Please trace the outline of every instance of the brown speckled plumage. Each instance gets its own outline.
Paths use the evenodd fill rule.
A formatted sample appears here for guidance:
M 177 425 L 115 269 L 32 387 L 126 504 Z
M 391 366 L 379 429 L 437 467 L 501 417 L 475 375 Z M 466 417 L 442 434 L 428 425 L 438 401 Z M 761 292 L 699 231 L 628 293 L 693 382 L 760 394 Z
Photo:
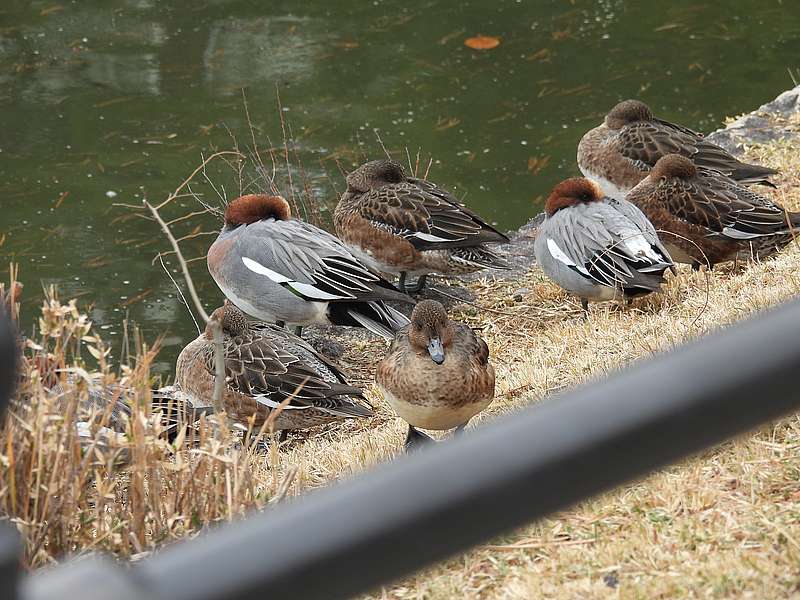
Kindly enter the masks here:
M 676 261 L 711 265 L 739 258 L 752 257 L 765 258 L 793 240 L 787 220 L 793 229 L 800 227 L 800 213 L 787 213 L 782 207 L 716 171 L 697 166 L 688 159 L 679 155 L 669 155 L 660 159 L 650 175 L 628 193 L 627 199 L 641 209 L 657 229 L 667 233 L 658 233 Z
M 256 426 L 260 426 L 269 415 L 272 409 L 288 398 L 292 398 L 275 421 L 275 429 L 295 429 L 311 427 L 342 418 L 370 416 L 373 412 L 353 398 L 363 398 L 360 389 L 348 385 L 340 371 L 315 351 L 307 342 L 279 327 L 263 323 L 248 321 L 242 312 L 228 302 L 212 313 L 212 319 L 222 323 L 226 380 L 223 398 L 224 408 L 233 419 L 246 425 L 251 415 L 255 415 Z M 211 328 L 207 327 L 206 332 L 184 348 L 177 361 L 177 381 L 183 391 L 191 395 L 208 400 L 213 394 L 215 375 L 213 336 Z
M 385 357 L 377 366 L 376 381 L 394 410 L 412 426 L 428 429 L 450 429 L 464 424 L 473 416 L 487 407 L 494 397 L 495 375 L 489 360 L 488 346 L 468 326 L 450 321 L 440 303 L 426 299 L 415 307 L 410 325 L 398 332 Z M 440 336 L 444 349 L 444 363 L 436 364 L 426 350 L 426 344 L 434 336 Z
M 385 272 L 399 272 L 454 274 L 471 272 L 486 268 L 507 268 L 507 264 L 485 244 L 490 243 L 507 242 L 508 238 L 461 204 L 448 192 L 428 181 L 406 176 L 399 164 L 389 160 L 377 160 L 364 164 L 346 177 L 348 186 L 335 211 L 334 220 L 337 234 L 347 246 L 375 268 Z
M 647 105 L 636 100 L 627 100 L 620 103 L 609 112 L 602 124 L 586 133 L 579 143 L 577 155 L 578 164 L 585 176 L 600 183 L 605 194 L 618 199 L 647 176 L 660 158 L 669 154 L 679 154 L 692 160 L 696 165 L 714 169 L 744 184 L 757 183 L 771 185 L 766 178 L 776 173 L 773 169 L 741 162 L 719 146 L 705 139 L 703 135 L 685 127 L 656 118 Z M 612 186 L 619 192 L 614 193 Z

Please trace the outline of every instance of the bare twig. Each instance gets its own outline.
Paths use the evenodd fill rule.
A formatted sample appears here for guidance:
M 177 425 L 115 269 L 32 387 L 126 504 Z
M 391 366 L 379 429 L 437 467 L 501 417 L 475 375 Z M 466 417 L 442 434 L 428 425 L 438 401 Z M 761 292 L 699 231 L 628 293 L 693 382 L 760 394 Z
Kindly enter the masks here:
M 198 296 L 186 262 L 183 256 L 178 243 L 167 225 L 161 217 L 157 208 L 150 204 L 147 200 L 143 200 L 143 205 L 148 209 L 160 226 L 171 244 L 181 267 L 186 284 L 196 309 L 206 324 L 209 320 L 209 316 L 206 312 Z M 163 206 L 166 202 L 158 206 Z

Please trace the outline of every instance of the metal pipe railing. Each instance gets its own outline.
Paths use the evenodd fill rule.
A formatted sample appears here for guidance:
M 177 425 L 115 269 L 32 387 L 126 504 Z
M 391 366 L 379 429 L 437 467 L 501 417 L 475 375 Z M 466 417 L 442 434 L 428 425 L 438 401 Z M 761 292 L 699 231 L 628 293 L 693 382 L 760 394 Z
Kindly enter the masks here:
M 382 466 L 353 480 L 316 491 L 240 522 L 220 527 L 192 541 L 178 543 L 131 567 L 123 587 L 146 597 L 178 600 L 273 598 L 333 599 L 352 597 L 595 494 L 800 407 L 797 378 L 800 367 L 800 302 L 791 303 L 575 390 L 492 422 L 465 436 Z M 34 577 L 22 596 L 27 600 L 41 600 L 78 594 L 93 583 L 73 578 L 74 589 L 68 589 L 56 576 L 67 567 Z M 91 597 L 112 599 L 119 594 L 110 588 Z M 97 562 L 95 573 L 111 568 Z

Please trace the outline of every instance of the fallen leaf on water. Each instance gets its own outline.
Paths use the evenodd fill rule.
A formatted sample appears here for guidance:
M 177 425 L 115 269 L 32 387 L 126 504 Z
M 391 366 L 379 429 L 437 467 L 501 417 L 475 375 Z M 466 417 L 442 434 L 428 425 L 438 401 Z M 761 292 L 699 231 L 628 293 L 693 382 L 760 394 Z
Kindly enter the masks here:
M 494 48 L 500 45 L 500 38 L 489 36 L 479 35 L 477 36 L 468 38 L 464 41 L 464 45 L 472 49 L 479 50 L 486 50 Z
M 546 155 L 541 157 L 529 157 L 528 162 L 528 169 L 532 174 L 536 175 L 543 169 L 547 166 L 550 160 L 550 155 Z
M 64 9 L 64 7 L 60 5 L 55 5 L 42 9 L 40 12 L 40 16 L 46 16 L 53 13 L 60 11 Z

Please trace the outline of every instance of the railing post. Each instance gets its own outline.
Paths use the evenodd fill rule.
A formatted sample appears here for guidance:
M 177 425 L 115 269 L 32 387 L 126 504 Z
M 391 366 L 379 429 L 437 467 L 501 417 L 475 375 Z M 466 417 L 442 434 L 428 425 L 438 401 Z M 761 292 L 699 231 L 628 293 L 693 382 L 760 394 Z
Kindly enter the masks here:
M 10 401 L 17 382 L 18 353 L 17 332 L 8 312 L 0 298 L 0 425 L 5 414 L 5 410 Z M 16 600 L 18 596 L 18 586 L 20 578 L 20 565 L 21 547 L 20 538 L 17 531 L 9 523 L 0 523 L 0 600 Z
M 0 523 L 0 599 L 5 600 L 16 600 L 18 597 L 18 586 L 20 577 L 20 569 L 19 564 L 20 558 L 21 546 L 18 533 L 13 527 L 5 523 Z

